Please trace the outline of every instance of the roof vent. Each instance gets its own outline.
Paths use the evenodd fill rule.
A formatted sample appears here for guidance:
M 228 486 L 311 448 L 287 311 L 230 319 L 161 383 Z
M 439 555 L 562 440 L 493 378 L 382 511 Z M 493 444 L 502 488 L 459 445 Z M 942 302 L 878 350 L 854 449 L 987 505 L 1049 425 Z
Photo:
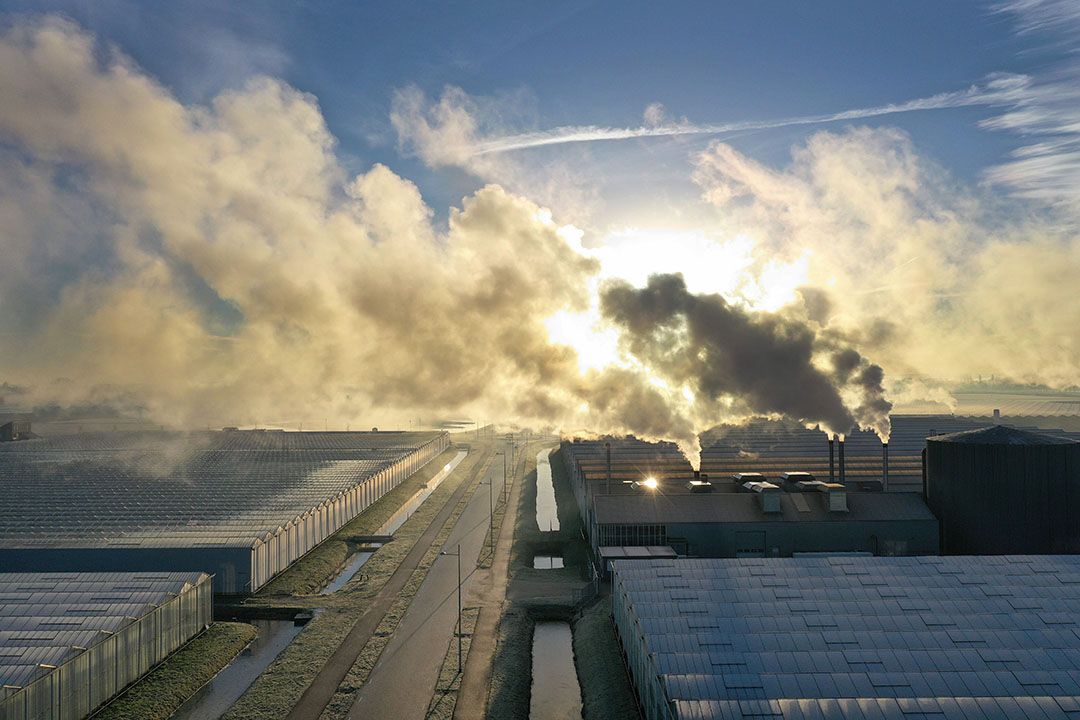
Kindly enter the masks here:
M 827 500 L 827 504 L 829 512 L 847 512 L 848 508 L 846 500 L 846 489 L 844 485 L 836 483 L 822 483 L 818 489 L 826 494 Z
M 757 493 L 760 501 L 762 511 L 765 513 L 777 513 L 781 512 L 780 493 L 780 488 L 776 485 L 772 483 L 764 481 L 752 481 L 743 483 L 743 488 L 749 491 Z
M 708 480 L 706 475 L 699 479 L 694 479 L 689 481 L 686 486 L 687 490 L 692 493 L 708 493 L 714 490 L 713 484 Z
M 785 489 L 791 490 L 800 482 L 811 482 L 816 479 L 811 473 L 800 471 L 790 471 L 781 473 L 780 477 L 784 485 Z
M 739 484 L 745 484 L 749 482 L 766 482 L 765 476 L 760 473 L 754 472 L 743 472 L 741 473 L 737 473 L 732 476 L 735 481 Z

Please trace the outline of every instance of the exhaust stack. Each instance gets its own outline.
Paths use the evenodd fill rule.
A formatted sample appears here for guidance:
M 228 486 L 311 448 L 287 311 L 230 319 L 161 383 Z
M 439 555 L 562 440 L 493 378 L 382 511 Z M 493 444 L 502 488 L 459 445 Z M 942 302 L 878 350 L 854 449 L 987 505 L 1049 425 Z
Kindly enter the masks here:
M 606 454 L 606 486 L 605 490 L 608 495 L 611 491 L 611 477 L 612 473 L 611 466 L 611 446 L 610 442 L 605 442 Z
M 889 442 L 882 442 L 883 464 L 883 489 L 886 493 L 888 491 L 889 477 Z
M 836 477 L 835 472 L 834 449 L 834 440 L 831 434 L 828 438 L 829 462 L 829 483 L 835 482 Z
M 839 484 L 845 484 L 846 480 L 845 442 L 842 436 L 838 442 L 839 470 Z

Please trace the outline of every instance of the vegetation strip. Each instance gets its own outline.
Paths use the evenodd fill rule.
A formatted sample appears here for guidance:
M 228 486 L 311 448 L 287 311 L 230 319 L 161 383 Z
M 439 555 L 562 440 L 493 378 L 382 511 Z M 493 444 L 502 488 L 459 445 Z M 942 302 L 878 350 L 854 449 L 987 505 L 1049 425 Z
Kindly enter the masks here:
M 324 608 L 257 680 L 225 716 L 225 720 L 262 720 L 266 718 L 284 718 L 290 713 L 359 620 L 370 608 L 370 603 L 381 591 L 460 485 L 473 475 L 482 460 L 490 457 L 489 448 L 481 443 L 416 511 L 396 533 L 394 541 L 380 548 L 365 565 L 364 570 L 337 592 L 328 596 L 315 595 L 304 598 L 288 598 L 292 604 L 305 599 L 311 606 Z M 393 494 L 387 495 L 358 518 L 357 534 L 369 534 L 383 524 L 412 493 L 408 493 L 392 503 L 380 504 L 391 499 Z M 274 598 L 253 598 L 254 602 L 275 603 Z M 441 455 L 435 462 L 447 462 Z M 432 474 L 443 466 L 437 465 Z
M 458 646 L 456 637 L 450 640 L 439 674 L 431 701 L 425 716 L 426 720 L 449 720 L 453 717 L 462 678 L 462 671 L 468 659 L 477 622 L 480 612 L 479 607 L 468 607 L 463 609 L 462 618 L 461 643 L 461 665 L 458 664 Z
M 235 658 L 258 635 L 255 627 L 245 623 L 218 622 L 167 658 L 140 681 L 94 716 L 96 720 L 129 720 L 137 717 L 141 720 L 167 720 L 192 696 Z

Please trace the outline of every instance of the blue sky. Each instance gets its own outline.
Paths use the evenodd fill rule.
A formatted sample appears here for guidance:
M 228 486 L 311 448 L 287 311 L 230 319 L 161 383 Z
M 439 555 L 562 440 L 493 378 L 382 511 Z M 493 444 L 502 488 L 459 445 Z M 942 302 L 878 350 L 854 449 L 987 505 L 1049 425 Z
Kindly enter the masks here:
M 346 168 L 358 172 L 379 161 L 418 183 L 430 205 L 441 215 L 485 180 L 453 166 L 431 169 L 399 145 L 389 118 L 394 91 L 413 85 L 434 99 L 449 85 L 496 106 L 507 131 L 539 130 L 564 125 L 637 126 L 647 105 L 662 102 L 670 116 L 705 124 L 836 112 L 961 90 L 997 72 L 1037 74 L 1061 61 L 1063 50 L 1048 47 L 1042 35 L 1016 33 L 1016 18 L 985 2 L 832 2 L 530 3 L 274 3 L 144 3 L 105 1 L 30 3 L 9 0 L 1 5 L 11 14 L 60 11 L 128 54 L 185 102 L 200 103 L 260 72 L 276 76 L 317 97 Z M 579 170 L 599 194 L 600 215 L 609 223 L 644 199 L 662 196 L 675 205 L 694 194 L 687 159 L 713 138 L 699 137 L 621 141 L 587 147 L 519 151 L 522 162 L 562 161 Z M 978 183 L 985 169 L 1002 161 L 1021 141 L 1016 134 L 979 129 L 976 124 L 997 111 L 977 106 L 892 115 L 863 122 L 898 127 L 909 133 L 920 152 L 943 165 L 963 182 Z M 784 166 L 792 148 L 823 125 L 752 131 L 724 137 L 733 147 L 768 165 Z

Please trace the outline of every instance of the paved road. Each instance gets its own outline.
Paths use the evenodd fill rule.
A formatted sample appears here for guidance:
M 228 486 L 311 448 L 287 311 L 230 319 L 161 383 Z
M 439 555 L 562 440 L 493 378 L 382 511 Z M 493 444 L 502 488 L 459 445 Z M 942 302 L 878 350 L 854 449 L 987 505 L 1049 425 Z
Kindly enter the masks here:
M 418 565 L 469 486 L 469 477 L 465 479 L 430 524 L 383 588 L 370 602 L 370 608 L 359 619 L 287 717 L 291 720 L 317 720 L 331 699 L 375 629 Z M 492 457 L 487 457 L 482 463 L 483 472 L 490 472 Z M 432 570 L 443 562 L 446 558 L 438 560 Z
M 454 633 L 457 617 L 457 557 L 440 556 L 433 565 L 365 686 L 361 689 L 348 717 L 352 720 L 391 718 L 406 720 L 422 720 L 432 697 L 441 664 Z M 463 584 L 463 598 L 467 598 L 471 585 L 475 582 L 477 560 L 487 532 L 489 517 L 489 487 L 481 484 L 453 529 L 443 550 L 454 553 L 460 543 Z M 483 478 L 493 482 L 491 488 L 496 495 L 502 491 L 502 462 L 494 462 Z

